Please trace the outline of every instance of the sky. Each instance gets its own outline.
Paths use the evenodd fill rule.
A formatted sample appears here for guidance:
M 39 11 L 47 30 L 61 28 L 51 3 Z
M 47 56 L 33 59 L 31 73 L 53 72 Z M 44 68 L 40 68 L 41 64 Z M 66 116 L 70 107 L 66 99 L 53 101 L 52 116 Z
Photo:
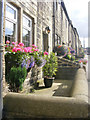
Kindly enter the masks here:
M 89 46 L 88 45 L 88 4 L 89 0 L 64 0 L 65 5 L 69 16 L 72 21 L 72 22 L 74 26 L 75 28 L 76 26 L 81 42 L 82 42 L 82 46 L 84 42 L 82 41 L 85 41 L 85 47 Z

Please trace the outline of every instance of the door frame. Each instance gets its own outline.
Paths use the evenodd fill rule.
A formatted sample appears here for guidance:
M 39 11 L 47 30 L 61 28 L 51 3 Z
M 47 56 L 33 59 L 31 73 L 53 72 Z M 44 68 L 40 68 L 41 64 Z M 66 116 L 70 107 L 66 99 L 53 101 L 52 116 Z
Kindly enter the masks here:
M 47 33 L 45 32 L 43 32 L 43 51 L 45 51 L 49 52 L 49 37 Z M 47 50 L 44 49 L 44 35 L 47 35 Z

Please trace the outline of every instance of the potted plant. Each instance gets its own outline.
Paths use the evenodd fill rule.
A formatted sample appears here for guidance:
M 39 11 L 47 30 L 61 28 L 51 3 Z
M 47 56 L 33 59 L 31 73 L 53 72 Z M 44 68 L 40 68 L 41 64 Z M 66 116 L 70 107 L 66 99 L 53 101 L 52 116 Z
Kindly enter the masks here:
M 57 67 L 58 63 L 57 65 L 57 56 L 56 58 L 55 53 L 52 52 L 49 56 L 46 57 L 46 63 L 43 68 L 44 79 L 44 83 L 46 88 L 51 87 L 54 79 L 54 77 L 52 76 L 56 75 Z

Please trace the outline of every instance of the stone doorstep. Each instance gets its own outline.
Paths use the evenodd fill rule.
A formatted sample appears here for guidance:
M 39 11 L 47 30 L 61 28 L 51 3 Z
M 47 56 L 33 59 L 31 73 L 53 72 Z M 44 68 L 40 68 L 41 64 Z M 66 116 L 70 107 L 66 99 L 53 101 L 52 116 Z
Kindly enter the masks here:
M 37 116 L 43 118 L 43 117 L 48 118 L 48 117 L 55 118 L 87 118 L 88 116 L 88 104 L 89 106 L 87 99 L 88 101 L 87 91 L 88 90 L 84 88 L 87 88 L 87 81 L 86 79 L 83 80 L 83 78 L 85 78 L 85 72 L 83 69 L 79 69 L 77 73 L 71 89 L 71 94 L 70 92 L 71 97 L 50 96 L 34 94 L 23 94 L 13 93 L 7 94 L 4 98 L 4 113 L 7 115 L 4 117 L 15 117 L 15 116 L 19 117 L 19 115 L 23 116 L 24 117 L 26 116 L 30 118 L 30 116 L 36 117 Z M 51 89 L 48 89 L 48 93 L 50 90 Z M 79 88 L 75 87 L 78 86 L 79 86 Z M 82 80 L 85 82 L 81 82 Z

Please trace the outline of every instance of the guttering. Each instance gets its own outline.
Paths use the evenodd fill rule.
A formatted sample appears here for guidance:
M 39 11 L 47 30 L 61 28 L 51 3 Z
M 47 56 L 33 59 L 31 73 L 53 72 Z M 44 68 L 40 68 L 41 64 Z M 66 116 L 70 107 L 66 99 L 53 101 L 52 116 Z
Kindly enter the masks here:
M 63 1 L 61 1 L 61 5 L 64 11 L 69 22 L 70 23 L 71 22 L 66 9 L 65 5 Z

